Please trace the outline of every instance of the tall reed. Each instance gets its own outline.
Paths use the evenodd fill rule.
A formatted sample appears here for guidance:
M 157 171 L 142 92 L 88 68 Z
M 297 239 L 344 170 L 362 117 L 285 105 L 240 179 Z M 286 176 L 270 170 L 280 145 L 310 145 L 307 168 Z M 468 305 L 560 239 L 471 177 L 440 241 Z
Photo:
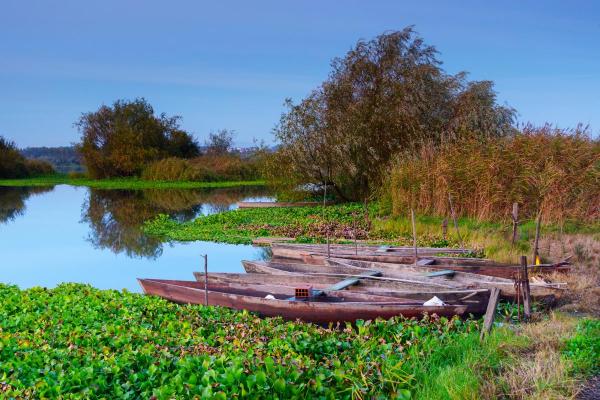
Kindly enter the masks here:
M 521 218 L 531 218 L 541 209 L 544 222 L 563 223 L 568 220 L 577 220 L 587 222 L 597 222 L 600 217 L 600 141 L 591 137 L 586 128 L 580 127 L 570 130 L 557 129 L 547 125 L 542 127 L 527 126 L 516 135 L 498 139 L 469 139 L 437 146 L 431 145 L 424 146 L 416 153 L 399 155 L 392 164 L 387 183 L 383 190 L 383 196 L 393 213 L 405 215 L 411 207 L 425 214 L 450 215 L 449 198 L 450 195 L 457 215 L 473 217 L 482 220 L 509 218 L 514 201 L 519 204 Z

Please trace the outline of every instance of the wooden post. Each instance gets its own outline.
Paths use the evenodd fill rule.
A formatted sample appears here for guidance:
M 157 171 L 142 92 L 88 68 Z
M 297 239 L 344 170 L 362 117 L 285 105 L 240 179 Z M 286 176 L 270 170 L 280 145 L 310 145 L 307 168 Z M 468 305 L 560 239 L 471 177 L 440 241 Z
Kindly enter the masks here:
M 327 182 L 325 182 L 324 189 L 323 206 L 323 215 L 324 215 L 326 203 L 327 187 Z
M 207 259 L 207 254 L 205 254 L 204 256 L 203 254 L 204 260 L 204 268 L 205 288 L 205 305 L 208 306 L 208 279 L 207 272 L 208 274 Z
M 499 299 L 500 290 L 495 287 L 491 289 L 488 303 L 484 319 L 484 324 L 480 336 L 481 340 L 490 332 L 493 324 L 497 306 Z
M 417 265 L 418 261 L 418 256 L 417 237 L 416 232 L 415 215 L 414 211 L 411 207 L 411 213 L 412 229 L 413 235 L 414 255 L 414 264 Z
M 528 274 L 527 256 L 521 256 L 521 284 L 522 282 L 521 292 L 523 296 L 524 314 L 525 319 L 528 320 L 531 316 L 531 307 L 530 288 Z
M 461 237 L 459 229 L 455 212 L 453 205 L 452 200 L 450 193 L 448 195 L 449 203 L 453 220 L 454 220 L 454 224 L 461 247 L 461 249 L 464 249 L 464 244 Z
M 353 213 L 353 233 L 355 249 L 355 255 L 358 255 L 358 248 L 356 230 L 356 221 L 357 217 L 356 213 Z
M 370 229 L 371 225 L 368 208 L 368 200 L 365 196 L 364 203 L 365 221 L 367 225 L 367 229 Z
M 516 242 L 518 238 L 518 213 L 519 207 L 517 202 L 516 201 L 513 205 L 512 212 L 513 230 L 511 244 L 513 247 Z
M 537 264 L 538 250 L 540 233 L 541 221 L 541 209 L 538 213 L 536 221 L 536 231 L 534 243 L 533 248 L 531 264 L 535 265 Z
M 444 219 L 442 222 L 442 229 L 443 239 L 446 240 L 447 238 L 448 224 L 448 220 L 449 219 L 445 218 Z

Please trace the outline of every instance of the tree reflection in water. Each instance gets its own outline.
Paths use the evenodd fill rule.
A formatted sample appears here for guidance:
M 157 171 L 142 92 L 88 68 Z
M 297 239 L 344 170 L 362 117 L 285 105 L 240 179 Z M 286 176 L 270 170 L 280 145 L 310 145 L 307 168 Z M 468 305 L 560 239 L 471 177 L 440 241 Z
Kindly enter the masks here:
M 88 197 L 83 206 L 82 215 L 82 220 L 90 225 L 91 230 L 88 239 L 96 248 L 109 249 L 115 253 L 124 253 L 131 257 L 148 258 L 154 259 L 162 255 L 162 242 L 159 238 L 143 235 L 142 226 L 144 222 L 160 214 L 167 214 L 180 221 L 188 221 L 201 214 L 207 214 L 229 210 L 236 203 L 246 198 L 264 196 L 266 189 L 262 187 L 241 187 L 240 188 L 212 189 L 180 190 L 154 189 L 150 190 L 110 190 L 90 189 Z
M 25 201 L 31 196 L 37 194 L 49 192 L 55 189 L 53 185 L 49 187 L 0 187 L 0 224 L 11 221 L 24 214 L 26 208 Z

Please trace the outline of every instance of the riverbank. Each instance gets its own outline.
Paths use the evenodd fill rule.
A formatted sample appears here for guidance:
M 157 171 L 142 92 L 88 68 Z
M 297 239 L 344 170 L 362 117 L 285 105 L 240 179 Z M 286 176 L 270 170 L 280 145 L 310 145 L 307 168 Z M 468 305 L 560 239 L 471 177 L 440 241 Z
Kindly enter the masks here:
M 163 215 L 146 222 L 144 229 L 146 233 L 170 240 L 189 241 L 199 240 L 241 244 L 249 244 L 257 237 L 280 237 L 293 238 L 299 242 L 324 242 L 327 236 L 342 241 L 348 241 L 354 238 L 367 241 L 412 246 L 412 225 L 409 217 L 393 217 L 383 214 L 376 203 L 370 205 L 367 214 L 362 204 L 348 203 L 324 207 L 319 206 L 290 208 L 264 208 L 236 210 L 199 218 L 189 222 L 179 222 Z M 445 235 L 442 226 L 443 217 L 416 216 L 417 243 L 421 246 L 434 247 L 460 247 L 461 243 L 467 248 L 477 249 L 477 255 L 489 257 L 500 261 L 515 262 L 521 254 L 530 254 L 532 241 L 535 235 L 535 221 L 522 221 L 519 226 L 518 240 L 512 245 L 511 240 L 512 228 L 509 223 L 501 222 L 478 221 L 468 218 L 458 218 L 458 235 L 450 220 Z M 543 237 L 584 234 L 600 240 L 600 223 L 587 225 L 568 222 L 561 227 L 556 225 L 543 225 L 541 231 Z
M 562 314 L 550 314 L 534 324 L 498 327 L 483 343 L 479 341 L 480 322 L 442 319 L 375 321 L 334 329 L 273 319 L 261 319 L 250 313 L 212 307 L 176 305 L 159 298 L 109 290 L 97 290 L 85 285 L 66 284 L 50 290 L 39 288 L 20 290 L 13 286 L 0 285 L 0 377 L 0 389 L 6 397 L 65 397 L 114 398 L 135 397 L 164 399 L 200 396 L 219 399 L 239 397 L 266 398 L 398 398 L 402 399 L 483 398 L 505 395 L 516 390 L 525 390 L 528 396 L 575 393 L 582 379 L 595 371 L 590 362 L 599 358 L 600 325 L 597 320 L 576 319 Z M 522 366 L 543 367 L 546 375 L 523 374 Z
M 100 180 L 84 178 L 74 178 L 62 175 L 22 179 L 0 179 L 0 186 L 18 187 L 31 186 L 51 186 L 63 184 L 74 186 L 83 186 L 101 189 L 190 189 L 213 188 L 225 188 L 245 186 L 264 186 L 265 182 L 260 180 L 252 181 L 224 181 L 206 182 L 184 181 L 156 181 L 144 180 L 137 178 L 122 178 L 104 179 Z

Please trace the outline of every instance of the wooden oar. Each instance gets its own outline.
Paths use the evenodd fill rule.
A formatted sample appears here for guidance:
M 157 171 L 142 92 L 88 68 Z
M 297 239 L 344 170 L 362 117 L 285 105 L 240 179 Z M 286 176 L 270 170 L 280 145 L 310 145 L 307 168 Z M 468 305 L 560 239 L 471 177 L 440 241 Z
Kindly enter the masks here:
M 447 276 L 450 277 L 454 276 L 455 272 L 454 270 L 439 270 L 441 271 L 436 271 L 426 274 L 426 276 L 430 278 L 433 277 Z

